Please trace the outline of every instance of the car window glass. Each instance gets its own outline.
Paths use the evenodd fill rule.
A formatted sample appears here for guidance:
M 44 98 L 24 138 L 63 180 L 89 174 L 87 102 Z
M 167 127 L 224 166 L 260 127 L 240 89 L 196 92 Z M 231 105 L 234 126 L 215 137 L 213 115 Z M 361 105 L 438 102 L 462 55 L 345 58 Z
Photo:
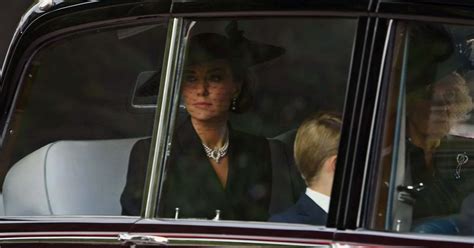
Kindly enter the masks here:
M 186 46 L 180 79 L 179 105 L 172 135 L 170 152 L 165 168 L 157 216 L 165 218 L 180 218 L 261 221 L 296 222 L 291 219 L 286 219 L 285 214 L 299 200 L 309 205 L 310 218 L 298 223 L 325 225 L 338 144 L 343 106 L 356 23 L 356 19 L 296 18 L 273 18 L 266 19 L 195 21 L 185 37 Z M 299 153 L 300 169 L 314 186 L 310 193 L 304 194 L 306 186 L 295 163 L 294 154 Z M 147 149 L 136 149 L 137 157 L 144 157 L 147 153 Z M 297 136 L 297 130 L 306 119 L 305 129 Z M 132 198 L 133 194 L 125 192 L 130 202 L 140 202 Z M 300 141 L 300 146 L 294 147 L 295 135 Z M 323 174 L 322 169 L 314 168 L 313 164 L 327 168 Z M 132 170 L 140 177 L 144 170 Z M 143 141 L 143 148 L 148 148 L 149 141 Z M 132 214 L 138 212 L 139 208 L 130 209 Z M 139 158 L 133 166 L 140 167 Z M 312 199 L 317 199 L 319 206 Z
M 390 91 L 390 101 L 385 122 L 385 129 L 380 171 L 378 175 L 378 190 L 372 226 L 377 229 L 407 232 L 458 235 L 474 235 L 472 227 L 474 203 L 474 172 L 473 168 L 474 121 L 471 113 L 474 105 L 472 99 L 474 59 L 473 46 L 474 28 L 469 26 L 416 22 L 407 22 L 399 24 L 396 30 Z
M 2 189 L 5 215 L 121 215 L 120 197 L 125 185 L 130 154 L 134 144 L 140 140 L 150 137 L 152 132 L 155 108 L 150 108 L 156 101 L 157 87 L 149 87 L 147 82 L 159 79 L 167 32 L 167 22 L 157 24 L 108 29 L 101 29 L 68 36 L 40 49 L 31 60 L 17 93 L 17 98 L 11 113 L 0 155 Z

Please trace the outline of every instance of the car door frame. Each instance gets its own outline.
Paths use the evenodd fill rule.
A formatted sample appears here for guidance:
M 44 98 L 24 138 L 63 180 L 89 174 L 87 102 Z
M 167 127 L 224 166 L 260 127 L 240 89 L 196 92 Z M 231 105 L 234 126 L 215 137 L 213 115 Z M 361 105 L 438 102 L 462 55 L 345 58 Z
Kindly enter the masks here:
M 474 243 L 471 237 L 440 235 L 427 235 L 411 233 L 403 233 L 369 230 L 370 224 L 370 215 L 373 211 L 374 197 L 377 184 L 377 172 L 380 168 L 379 160 L 382 153 L 383 131 L 386 127 L 384 122 L 386 108 L 389 103 L 387 97 L 391 86 L 389 80 L 391 73 L 392 55 L 389 51 L 393 48 L 397 23 L 401 21 L 422 21 L 452 24 L 459 24 L 474 25 L 474 4 L 461 1 L 452 2 L 443 0 L 422 1 L 418 0 L 413 1 L 397 0 L 381 0 L 376 3 L 376 15 L 379 20 L 384 20 L 390 24 L 386 37 L 382 63 L 369 66 L 367 69 L 369 74 L 379 75 L 377 80 L 379 84 L 378 95 L 382 97 L 373 110 L 374 115 L 372 131 L 367 156 L 368 165 L 364 180 L 364 188 L 361 201 L 360 216 L 354 224 L 356 230 L 347 230 L 336 234 L 338 242 L 354 244 L 376 244 L 387 245 L 396 244 L 402 246 L 447 247 L 471 247 Z M 364 176 L 362 173 L 357 176 Z
M 342 184 L 333 191 L 331 206 L 331 210 L 327 227 L 316 227 L 281 224 L 230 222 L 223 221 L 211 222 L 187 220 L 174 220 L 154 219 L 154 209 L 146 210 L 143 214 L 144 219 L 136 223 L 130 233 L 134 235 L 151 236 L 167 239 L 171 243 L 190 242 L 191 244 L 204 242 L 208 245 L 219 245 L 223 242 L 236 242 L 240 244 L 249 244 L 263 241 L 267 244 L 318 245 L 329 245 L 336 240 L 335 236 L 338 231 L 350 228 L 354 225 L 350 217 L 359 214 L 358 208 L 349 207 L 348 202 L 360 201 L 361 180 L 355 182 L 350 178 L 354 173 L 354 163 L 360 168 L 364 168 L 366 163 L 366 147 L 369 140 L 367 135 L 370 131 L 370 125 L 364 125 L 367 121 L 372 122 L 372 113 L 377 96 L 373 81 L 367 80 L 370 76 L 365 73 L 375 51 L 370 47 L 375 40 L 371 35 L 377 24 L 375 18 L 370 15 L 369 6 L 365 6 L 366 9 L 359 9 L 350 11 L 339 9 L 339 13 L 333 6 L 328 9 L 315 4 L 301 9 L 280 11 L 267 7 L 271 10 L 245 11 L 231 8 L 225 4 L 225 12 L 220 12 L 219 6 L 214 6 L 213 12 L 192 12 L 193 8 L 187 8 L 175 3 L 172 10 L 177 27 L 182 27 L 183 18 L 188 18 L 255 17 L 353 17 L 358 19 L 358 27 L 354 41 L 354 47 L 350 67 L 346 97 L 341 144 L 351 144 L 346 146 L 341 145 L 339 152 L 343 155 L 338 160 L 335 181 L 339 180 Z M 162 144 L 168 144 L 169 137 L 167 132 L 161 132 L 161 136 L 157 137 L 154 143 L 156 155 L 162 156 L 170 151 Z M 172 81 L 177 77 L 175 69 L 179 67 L 179 51 L 170 51 L 170 57 L 175 56 L 174 65 L 169 65 L 174 69 L 169 71 L 169 75 L 164 75 L 165 82 Z M 158 181 L 155 185 L 151 185 L 147 195 L 150 199 L 147 203 L 156 202 L 160 186 Z M 154 163 L 162 160 L 162 164 L 154 164 L 154 171 L 150 175 L 162 170 L 164 162 L 163 157 L 155 158 Z M 176 88 L 170 85 L 167 94 L 177 94 Z M 173 117 L 160 116 L 160 121 L 168 123 L 167 118 L 172 120 Z M 365 115 L 358 115 L 362 109 Z M 176 36 L 180 36 L 181 32 L 177 31 Z M 202 9 L 198 6 L 193 6 L 198 10 Z M 199 1 L 203 4 L 207 1 Z

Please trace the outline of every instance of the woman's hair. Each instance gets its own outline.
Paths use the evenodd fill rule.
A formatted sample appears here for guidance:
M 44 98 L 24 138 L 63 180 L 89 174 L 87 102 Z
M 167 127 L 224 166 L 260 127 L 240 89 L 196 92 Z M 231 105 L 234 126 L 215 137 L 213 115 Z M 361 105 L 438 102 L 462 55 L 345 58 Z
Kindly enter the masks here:
M 434 85 L 430 85 L 432 89 L 433 93 L 432 99 L 435 102 L 439 102 L 442 104 L 446 104 L 449 111 L 449 122 L 454 123 L 468 119 L 468 114 L 472 111 L 473 107 L 473 102 L 465 79 L 461 75 L 456 72 L 452 72 L 439 79 Z
M 339 144 L 342 122 L 339 114 L 327 113 L 318 113 L 307 118 L 298 129 L 294 145 L 294 154 L 296 165 L 307 185 L 318 176 L 325 161 L 330 157 L 337 154 Z
M 443 73 L 441 65 L 444 63 L 454 54 L 455 50 L 454 42 L 451 35 L 447 29 L 441 24 L 417 22 L 409 22 L 408 39 L 408 52 L 406 66 L 406 88 L 407 92 L 409 92 L 422 88 L 435 81 L 437 76 L 448 72 Z

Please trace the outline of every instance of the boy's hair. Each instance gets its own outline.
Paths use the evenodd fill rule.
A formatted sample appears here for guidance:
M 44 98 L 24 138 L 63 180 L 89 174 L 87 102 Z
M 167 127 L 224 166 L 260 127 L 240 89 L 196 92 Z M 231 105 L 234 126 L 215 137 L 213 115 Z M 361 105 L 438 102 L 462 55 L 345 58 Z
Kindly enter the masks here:
M 318 113 L 307 118 L 298 129 L 295 140 L 294 147 L 294 154 L 296 165 L 307 185 L 317 177 L 326 159 L 337 154 L 340 137 L 340 133 L 342 122 L 339 114 L 329 113 Z

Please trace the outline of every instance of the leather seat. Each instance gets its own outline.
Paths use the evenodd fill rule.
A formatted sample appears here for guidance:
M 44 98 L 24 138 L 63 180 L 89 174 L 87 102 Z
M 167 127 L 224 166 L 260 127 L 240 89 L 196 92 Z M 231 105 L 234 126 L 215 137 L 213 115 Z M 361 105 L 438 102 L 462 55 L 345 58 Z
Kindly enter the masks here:
M 130 153 L 133 146 L 140 138 L 131 138 L 129 139 L 82 141 L 60 141 L 49 144 L 33 152 L 16 163 L 10 170 L 5 179 L 3 187 L 3 195 L 5 215 L 12 216 L 71 215 L 121 215 L 120 197 L 126 182 Z
M 270 215 L 278 214 L 286 210 L 290 207 L 294 205 L 304 191 L 306 187 L 304 182 L 295 164 L 293 156 L 293 145 L 296 133 L 296 130 L 290 130 L 290 131 L 274 138 L 269 139 L 268 138 L 271 152 L 272 168 L 272 194 L 269 211 Z

